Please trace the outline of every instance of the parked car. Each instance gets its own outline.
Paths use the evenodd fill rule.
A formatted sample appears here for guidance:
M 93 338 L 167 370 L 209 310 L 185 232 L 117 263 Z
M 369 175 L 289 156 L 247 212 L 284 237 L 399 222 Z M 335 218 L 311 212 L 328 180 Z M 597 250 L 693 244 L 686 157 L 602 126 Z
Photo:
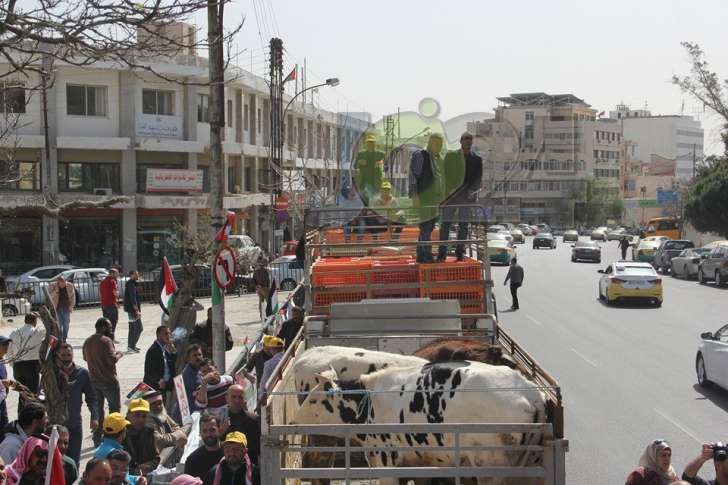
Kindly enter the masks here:
M 510 233 L 512 237 L 512 242 L 515 243 L 524 244 L 525 242 L 525 238 L 524 233 L 519 229 L 515 229 L 515 228 L 510 231 Z
M 698 384 L 703 387 L 709 387 L 712 383 L 728 390 L 728 372 L 726 372 L 726 362 L 725 357 L 728 356 L 728 325 L 725 325 L 713 333 L 711 332 L 704 332 L 700 334 L 701 343 L 697 352 L 695 361 Z
M 526 224 L 518 224 L 518 229 L 520 229 L 525 236 L 528 236 L 533 234 L 533 232 L 530 226 Z
M 702 255 L 698 271 L 698 281 L 703 284 L 709 281 L 715 281 L 716 286 L 724 286 L 728 281 L 728 242 L 724 242 L 716 245 L 708 254 Z
M 104 268 L 79 268 L 65 271 L 59 275 L 73 284 L 76 292 L 76 306 L 87 304 L 91 304 L 100 302 L 99 286 L 101 282 L 108 274 L 108 270 Z M 123 297 L 123 290 L 120 285 L 120 293 Z M 57 275 L 52 281 L 58 280 Z M 40 304 L 43 298 L 38 303 Z
M 497 233 L 506 229 L 503 225 L 495 224 L 497 225 L 492 225 L 487 228 L 486 232 L 489 233 Z
M 504 238 L 510 242 L 513 242 L 513 238 L 514 239 L 510 231 L 506 229 L 500 231 L 497 233 L 503 235 Z
M 269 269 L 271 276 L 276 283 L 277 287 L 283 290 L 288 291 L 294 290 L 304 276 L 304 269 L 302 264 L 297 260 L 295 256 L 282 256 L 277 258 L 270 264 Z
M 670 269 L 671 265 L 670 264 L 671 259 L 677 256 L 685 249 L 694 248 L 694 242 L 687 240 L 666 240 L 668 241 L 663 241 L 655 253 L 652 265 L 659 271 L 661 271 L 666 274 Z
M 597 228 L 592 231 L 590 235 L 590 239 L 593 240 L 607 241 L 608 239 L 606 228 Z
M 601 260 L 601 249 L 600 245 L 592 241 L 577 241 L 572 247 L 571 261 L 576 262 L 582 260 L 594 261 L 600 264 Z
M 540 232 L 534 237 L 533 242 L 533 249 L 537 249 L 543 247 L 547 247 L 552 249 L 556 249 L 556 240 L 552 234 L 548 232 Z
M 703 254 L 708 254 L 711 250 L 711 248 L 692 248 L 683 250 L 679 255 L 672 258 L 670 262 L 670 272 L 672 276 L 677 278 L 682 277 L 688 279 L 697 278 L 700 261 Z
M 568 230 L 562 235 L 562 240 L 564 243 L 569 242 L 575 242 L 579 240 L 579 233 L 575 230 Z
M 633 261 L 636 261 L 652 263 L 655 253 L 664 240 L 669 239 L 664 236 L 650 236 L 640 241 L 632 250 L 632 257 Z
M 610 241 L 620 240 L 623 236 L 627 235 L 627 231 L 623 228 L 618 228 L 611 231 L 607 232 L 607 240 Z
M 75 268 L 75 266 L 69 265 L 51 265 L 33 269 L 18 276 L 10 276 L 5 278 L 7 290 L 9 293 L 22 291 L 22 287 L 31 287 L 27 284 L 51 279 L 64 271 Z
M 511 260 L 515 255 L 515 251 L 511 244 L 508 241 L 499 239 L 500 240 L 490 240 L 488 246 L 487 251 L 489 259 L 491 263 L 500 263 L 506 265 L 510 265 Z
M 262 250 L 249 235 L 232 235 L 228 236 L 228 245 L 236 250 L 238 254 L 238 258 L 237 263 L 239 267 L 238 270 L 243 273 L 247 273 L 255 263 L 260 255 L 264 253 Z
M 661 279 L 651 264 L 638 262 L 617 262 L 609 265 L 606 270 L 597 270 L 602 275 L 599 281 L 598 295 L 600 300 L 604 300 L 608 305 L 620 300 L 639 299 L 647 299 L 659 308 L 662 304 L 663 298 Z
M 12 298 L 3 298 L 0 302 L 2 317 L 13 317 L 22 314 L 28 314 L 31 310 L 31 303 L 26 298 L 20 297 L 16 297 Z

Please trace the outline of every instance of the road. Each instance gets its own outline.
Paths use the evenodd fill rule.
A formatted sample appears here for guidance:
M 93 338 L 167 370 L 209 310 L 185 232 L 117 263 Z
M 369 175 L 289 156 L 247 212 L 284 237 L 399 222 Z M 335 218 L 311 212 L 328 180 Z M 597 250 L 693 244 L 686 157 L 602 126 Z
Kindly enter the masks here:
M 695 358 L 700 332 L 716 330 L 725 323 L 728 312 L 728 290 L 663 276 L 664 302 L 661 308 L 644 305 L 607 306 L 597 299 L 597 270 L 620 258 L 617 242 L 603 243 L 602 264 L 570 262 L 570 244 L 563 244 L 560 237 L 556 250 L 533 250 L 529 241 L 517 248 L 518 258 L 525 271 L 524 285 L 519 292 L 520 310 L 500 312 L 500 323 L 546 369 L 561 383 L 565 408 L 565 433 L 571 444 L 567 458 L 567 475 L 569 484 L 611 485 L 623 482 L 648 443 L 657 438 L 669 440 L 673 448 L 673 464 L 679 473 L 700 452 L 700 442 L 728 440 L 728 391 L 704 390 L 696 385 Z M 498 308 L 509 308 L 511 301 L 509 291 L 503 284 L 507 267 L 493 267 Z M 712 462 L 703 467 L 703 476 L 713 478 Z

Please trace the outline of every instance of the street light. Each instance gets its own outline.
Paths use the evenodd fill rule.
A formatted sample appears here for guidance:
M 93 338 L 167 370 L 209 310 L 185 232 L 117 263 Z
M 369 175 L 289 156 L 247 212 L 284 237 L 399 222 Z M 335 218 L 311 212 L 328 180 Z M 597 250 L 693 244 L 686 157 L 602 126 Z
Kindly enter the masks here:
M 326 86 L 335 87 L 340 84 L 340 79 L 335 77 L 326 79 L 324 83 L 308 87 L 295 94 L 288 103 L 285 108 L 283 114 L 283 118 L 282 122 L 285 126 L 285 119 L 286 113 L 293 102 L 298 96 L 308 91 L 319 87 Z

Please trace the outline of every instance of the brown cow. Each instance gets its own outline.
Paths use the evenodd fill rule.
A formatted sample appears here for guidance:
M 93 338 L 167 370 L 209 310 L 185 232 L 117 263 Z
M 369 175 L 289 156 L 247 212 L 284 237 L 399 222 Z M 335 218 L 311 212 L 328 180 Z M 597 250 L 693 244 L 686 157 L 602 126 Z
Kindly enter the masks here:
M 494 345 L 475 339 L 464 337 L 444 337 L 433 340 L 415 352 L 414 356 L 420 357 L 434 363 L 469 360 L 494 365 L 500 365 L 507 366 L 511 368 L 517 368 L 515 361 L 508 355 L 504 353 L 500 345 Z

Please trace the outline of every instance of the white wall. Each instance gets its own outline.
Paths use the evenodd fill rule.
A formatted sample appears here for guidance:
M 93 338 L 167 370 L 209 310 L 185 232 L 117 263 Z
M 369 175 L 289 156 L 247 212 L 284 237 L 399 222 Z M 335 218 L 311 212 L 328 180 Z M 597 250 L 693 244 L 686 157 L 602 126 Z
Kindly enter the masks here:
M 19 114 L 17 120 L 17 130 L 18 134 L 29 135 L 42 135 L 42 113 L 41 90 L 36 90 L 26 89 L 25 95 L 26 99 L 26 105 L 25 114 Z M 28 88 L 38 88 L 40 85 L 40 77 L 35 73 L 28 73 L 28 77 L 18 74 L 3 79 L 3 81 L 9 83 L 15 81 L 25 85 Z M 5 125 L 6 119 L 4 115 L 0 113 L 0 124 Z M 4 74 L 10 71 L 7 66 L 0 67 Z M 12 123 L 16 119 L 8 117 L 7 122 Z
M 119 136 L 119 109 L 120 103 L 126 100 L 119 100 L 119 84 L 117 72 L 109 70 L 85 69 L 62 67 L 57 70 L 56 87 L 57 130 L 59 136 L 117 137 Z M 66 88 L 68 84 L 99 86 L 105 86 L 107 94 L 106 107 L 106 114 L 102 116 L 83 116 L 67 114 L 67 92 Z

